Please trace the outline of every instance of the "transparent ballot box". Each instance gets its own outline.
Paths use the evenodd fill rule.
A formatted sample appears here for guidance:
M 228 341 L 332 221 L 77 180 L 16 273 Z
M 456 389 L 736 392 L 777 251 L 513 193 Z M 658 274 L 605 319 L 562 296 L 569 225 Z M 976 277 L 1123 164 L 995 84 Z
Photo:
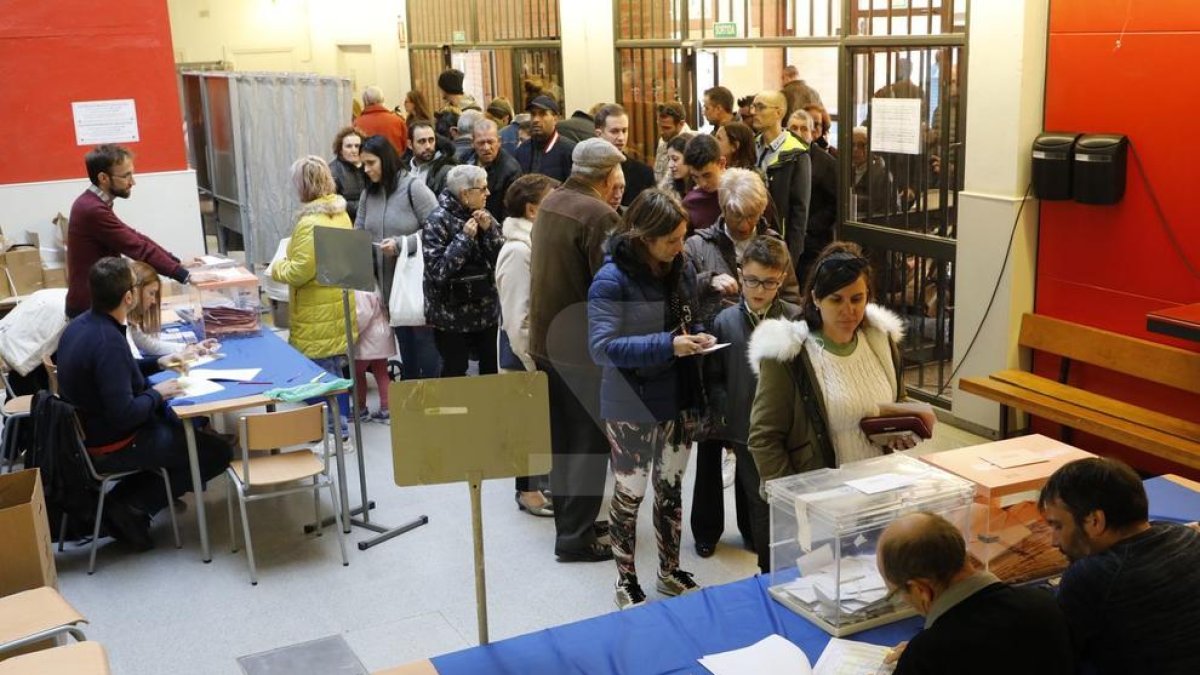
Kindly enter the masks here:
M 988 570 L 1003 580 L 1017 583 L 1050 577 L 1064 570 L 1068 561 L 1052 544 L 1050 529 L 1041 516 L 1037 506 L 1038 493 L 1053 472 L 1068 462 L 1094 456 L 1090 453 L 1041 435 L 1035 434 L 975 446 L 924 455 L 922 460 L 975 483 L 975 498 L 971 508 L 971 535 L 968 539 L 968 553 L 977 567 Z
M 216 268 L 203 271 L 204 281 L 191 282 L 188 286 L 188 301 L 186 307 L 176 309 L 181 319 L 190 324 L 198 339 L 253 334 L 260 330 L 261 306 L 258 277 L 243 267 Z
M 766 484 L 770 507 L 771 565 L 769 591 L 775 599 L 837 638 L 913 615 L 913 611 L 899 596 L 891 598 L 875 563 L 878 539 L 887 525 L 902 515 L 918 511 L 938 513 L 966 532 L 974 488 L 971 482 L 904 454 L 893 454 L 828 469 L 823 469 L 773 480 Z

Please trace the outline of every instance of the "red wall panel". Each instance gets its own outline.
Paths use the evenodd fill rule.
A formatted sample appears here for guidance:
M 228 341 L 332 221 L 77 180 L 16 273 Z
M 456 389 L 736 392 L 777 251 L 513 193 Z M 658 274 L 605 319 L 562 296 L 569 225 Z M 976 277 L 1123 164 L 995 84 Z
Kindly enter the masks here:
M 74 178 L 87 175 L 81 160 L 88 148 L 75 145 L 71 101 L 133 98 L 136 103 L 140 142 L 127 144 L 137 154 L 136 170 L 143 173 L 187 168 L 167 6 L 162 0 L 132 0 L 101 4 L 79 0 L 57 0 L 53 2 L 29 2 L 22 0 L 0 0 L 0 83 L 0 144 L 12 160 L 0 164 L 0 184 Z
M 1049 130 L 1126 133 L 1141 159 L 1141 166 L 1130 153 L 1125 198 L 1115 206 L 1092 206 L 1069 202 L 1045 202 L 1040 209 L 1036 312 L 1200 352 L 1200 345 L 1146 332 L 1145 313 L 1163 307 L 1200 302 L 1200 279 L 1192 274 L 1157 217 L 1142 180 L 1143 170 L 1183 251 L 1194 268 L 1200 268 L 1200 228 L 1194 227 L 1200 175 L 1200 135 L 1186 131 L 1187 122 L 1200 103 L 1200 2 L 1193 0 L 1163 0 L 1149 4 L 1119 0 L 1055 0 L 1051 5 L 1044 128 Z M 1072 384 L 1200 422 L 1200 397 L 1081 365 L 1072 371 Z M 1164 465 L 1101 440 L 1079 435 L 1076 442 L 1092 451 L 1123 456 L 1145 470 L 1163 470 Z M 1057 376 L 1058 359 L 1037 357 L 1034 371 L 1047 376 Z M 1049 430 L 1044 422 L 1036 422 L 1035 429 Z

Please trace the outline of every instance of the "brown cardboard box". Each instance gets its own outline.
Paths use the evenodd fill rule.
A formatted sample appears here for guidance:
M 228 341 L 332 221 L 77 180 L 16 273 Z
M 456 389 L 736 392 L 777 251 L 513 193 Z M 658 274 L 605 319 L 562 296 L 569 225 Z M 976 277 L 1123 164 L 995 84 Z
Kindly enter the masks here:
M 6 283 L 12 283 L 11 294 L 25 296 L 43 288 L 42 265 L 39 249 L 33 247 L 18 245 L 8 250 L 4 255 L 4 264 L 8 272 Z
M 53 554 L 46 506 L 39 470 L 32 469 L 0 475 L 0 542 L 4 542 L 0 549 L 0 596 L 44 586 L 57 587 L 57 573 Z
M 43 288 L 67 288 L 66 267 L 57 267 L 43 266 L 42 270 L 43 284 Z

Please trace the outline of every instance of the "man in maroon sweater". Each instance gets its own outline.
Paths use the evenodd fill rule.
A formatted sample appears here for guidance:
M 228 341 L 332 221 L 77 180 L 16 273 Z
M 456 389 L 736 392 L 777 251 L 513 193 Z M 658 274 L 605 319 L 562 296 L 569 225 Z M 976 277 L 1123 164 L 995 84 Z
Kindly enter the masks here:
M 72 318 L 88 309 L 92 302 L 87 278 L 91 267 L 103 257 L 121 255 L 150 264 L 160 273 L 186 284 L 190 275 L 178 258 L 144 235 L 125 224 L 113 211 L 114 198 L 128 198 L 135 183 L 132 152 L 118 145 L 104 144 L 94 148 L 84 157 L 91 186 L 75 200 L 71 210 L 67 238 L 67 257 L 68 291 L 66 299 L 67 316 Z

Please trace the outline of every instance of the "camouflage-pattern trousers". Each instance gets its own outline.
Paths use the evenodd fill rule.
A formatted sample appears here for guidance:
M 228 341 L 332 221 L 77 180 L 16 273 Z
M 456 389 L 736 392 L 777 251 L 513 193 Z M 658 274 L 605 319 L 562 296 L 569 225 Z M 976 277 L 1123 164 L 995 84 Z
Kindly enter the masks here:
M 690 445 L 674 444 L 676 422 L 640 423 L 605 420 L 605 433 L 611 447 L 611 464 L 615 479 L 615 492 L 610 504 L 610 534 L 612 549 L 620 578 L 630 582 L 636 577 L 635 564 L 636 528 L 639 509 L 645 495 L 652 467 L 654 474 L 654 503 L 653 518 L 658 544 L 660 575 L 666 575 L 678 568 L 679 560 L 682 512 L 682 478 L 689 459 Z

